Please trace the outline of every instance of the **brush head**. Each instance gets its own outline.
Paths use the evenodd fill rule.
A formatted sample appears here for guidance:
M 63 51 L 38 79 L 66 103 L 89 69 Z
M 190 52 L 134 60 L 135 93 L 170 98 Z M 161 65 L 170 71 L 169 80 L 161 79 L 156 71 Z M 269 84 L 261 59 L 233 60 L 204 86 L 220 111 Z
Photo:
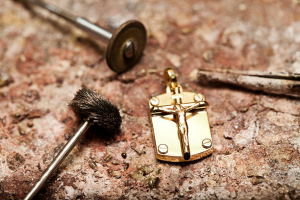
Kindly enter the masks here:
M 69 105 L 72 109 L 76 115 L 78 117 L 83 120 L 87 120 L 94 123 L 108 131 L 113 132 L 119 129 L 122 121 L 118 108 L 107 100 L 101 95 L 95 91 L 86 88 L 82 88 L 77 92 L 72 100 Z

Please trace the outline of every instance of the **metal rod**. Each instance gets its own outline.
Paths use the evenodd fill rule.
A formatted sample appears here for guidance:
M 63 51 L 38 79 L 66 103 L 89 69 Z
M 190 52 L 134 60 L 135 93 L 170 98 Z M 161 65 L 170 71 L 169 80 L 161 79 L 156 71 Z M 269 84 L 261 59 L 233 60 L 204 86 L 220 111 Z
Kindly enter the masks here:
M 38 181 L 26 196 L 23 200 L 31 200 L 40 190 L 44 185 L 48 179 L 51 175 L 58 167 L 68 155 L 77 143 L 78 141 L 91 125 L 91 123 L 87 121 L 84 121 L 80 126 L 76 133 L 74 135 L 67 143 L 55 158 L 41 176 Z
M 28 5 L 33 4 L 49 11 L 54 14 L 63 18 L 70 22 L 80 29 L 83 30 L 98 39 L 101 39 L 106 45 L 105 55 L 108 66 L 114 71 L 118 73 L 122 73 L 132 68 L 140 59 L 143 53 L 146 43 L 147 36 L 145 26 L 140 22 L 135 20 L 131 20 L 126 22 L 122 24 L 112 33 L 107 30 L 92 23 L 85 18 L 76 16 L 65 11 L 57 7 L 45 2 L 41 0 L 15 0 L 23 3 L 28 6 Z
M 283 95 L 291 96 L 296 97 L 300 97 L 300 74 L 296 73 L 272 72 L 266 72 L 244 71 L 237 70 L 219 69 L 199 69 L 198 74 L 198 79 L 199 83 L 203 84 L 212 83 L 223 83 L 237 86 L 256 91 L 262 91 L 267 93 Z
M 112 33 L 109 32 L 103 28 L 99 27 L 100 26 L 95 25 L 87 20 L 83 18 L 77 16 L 75 25 L 79 28 L 86 31 L 95 36 L 101 39 L 107 41 L 105 42 L 109 41 L 112 36 Z
M 44 1 L 32 0 L 23 0 L 23 1 L 34 4 L 43 8 L 49 11 L 54 14 L 55 14 L 67 20 L 75 25 L 79 28 L 89 33 L 102 40 L 106 42 L 108 42 L 111 37 L 112 37 L 112 33 L 111 33 L 105 29 L 96 25 L 81 17 L 76 16 L 57 7 L 48 3 L 42 2 Z
M 249 76 L 258 77 L 274 79 L 291 80 L 300 80 L 300 73 L 281 72 L 276 72 L 254 71 L 245 71 L 229 69 L 213 68 L 215 69 L 201 69 L 200 68 L 199 73 L 204 72 L 220 73 L 227 74 L 231 74 Z

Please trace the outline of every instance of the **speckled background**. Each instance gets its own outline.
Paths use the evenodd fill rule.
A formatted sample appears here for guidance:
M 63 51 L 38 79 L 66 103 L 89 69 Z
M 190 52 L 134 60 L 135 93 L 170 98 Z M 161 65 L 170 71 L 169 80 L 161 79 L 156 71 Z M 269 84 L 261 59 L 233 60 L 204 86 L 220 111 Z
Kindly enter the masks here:
M 148 43 L 141 61 L 131 70 L 121 75 L 117 75 L 108 68 L 102 55 L 105 46 L 61 19 L 37 8 L 30 11 L 23 6 L 10 0 L 0 0 L 0 191 L 0 199 L 22 199 L 26 194 L 59 150 L 80 124 L 67 105 L 77 90 L 84 86 L 98 91 L 119 107 L 123 120 L 121 133 L 113 138 L 103 137 L 99 131 L 91 129 L 39 194 L 38 199 L 289 199 L 300 199 L 300 130 L 299 125 L 300 99 L 276 95 L 271 95 L 227 87 L 203 86 L 197 83 L 197 69 L 222 67 L 229 69 L 300 72 L 300 5 L 298 0 L 251 0 L 154 1 L 124 0 L 111 1 L 81 0 L 50 1 L 55 5 L 87 18 L 100 25 L 112 29 L 131 19 L 138 19 L 144 23 L 148 32 Z M 148 110 L 148 101 L 151 97 L 166 92 L 162 74 L 163 70 L 171 66 L 179 75 L 179 80 L 184 90 L 203 93 L 209 103 L 208 112 L 215 151 L 211 156 L 189 163 L 167 163 L 156 160 L 153 145 Z M 126 153 L 127 157 L 123 158 L 121 153 Z

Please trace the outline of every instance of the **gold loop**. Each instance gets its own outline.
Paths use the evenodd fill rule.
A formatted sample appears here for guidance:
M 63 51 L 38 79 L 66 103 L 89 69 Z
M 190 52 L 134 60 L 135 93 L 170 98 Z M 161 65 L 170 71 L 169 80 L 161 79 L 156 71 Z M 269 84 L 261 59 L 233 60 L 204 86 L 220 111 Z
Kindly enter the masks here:
M 164 70 L 164 79 L 167 86 L 168 87 L 169 87 L 171 91 L 176 87 L 178 87 L 178 85 L 177 78 L 173 69 L 169 68 L 168 68 Z

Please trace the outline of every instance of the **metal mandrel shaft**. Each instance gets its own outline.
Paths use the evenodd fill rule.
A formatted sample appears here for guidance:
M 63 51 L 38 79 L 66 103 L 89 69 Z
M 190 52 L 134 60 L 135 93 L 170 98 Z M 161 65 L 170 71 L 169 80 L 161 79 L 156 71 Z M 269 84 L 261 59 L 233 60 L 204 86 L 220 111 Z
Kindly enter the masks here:
M 237 86 L 256 91 L 262 91 L 267 93 L 283 95 L 295 97 L 300 97 L 300 74 L 295 73 L 273 72 L 269 72 L 243 71 L 237 70 L 215 69 L 210 70 L 208 69 L 200 69 L 198 72 L 198 80 L 201 84 L 216 83 L 223 83 Z
M 128 21 L 123 24 L 112 33 L 102 27 L 96 25 L 92 23 L 85 18 L 76 16 L 57 7 L 48 3 L 42 1 L 36 0 L 17 0 L 29 4 L 33 4 L 43 8 L 63 18 L 72 23 L 79 28 L 101 40 L 107 43 L 106 56 L 107 63 L 110 68 L 117 73 L 121 73 L 126 71 L 134 66 L 139 60 L 142 55 L 144 49 L 146 44 L 146 30 L 144 26 L 141 22 L 134 20 Z
M 45 2 L 36 0 L 25 0 L 28 1 L 30 3 L 34 4 L 43 8 L 51 12 L 52 13 L 57 15 L 67 20 L 75 25 L 79 28 L 84 30 L 97 37 L 107 43 L 112 36 L 112 33 L 102 27 L 100 27 L 96 25 L 81 17 L 78 17 L 55 6 Z
M 91 123 L 87 121 L 84 121 L 79 128 L 72 138 L 66 144 L 43 173 L 32 189 L 30 191 L 24 199 L 25 200 L 31 200 L 41 189 L 45 184 L 50 176 L 56 171 L 59 166 L 69 154 L 77 143 L 80 138 L 81 138 L 91 125 Z
M 81 124 L 79 128 L 74 135 L 66 144 L 43 173 L 39 179 L 34 186 L 26 196 L 23 200 L 28 200 L 33 199 L 35 195 L 37 195 L 41 188 L 44 186 L 48 179 L 68 155 L 80 139 L 90 126 L 94 124 L 99 126 L 108 133 L 113 133 L 118 130 L 120 126 L 122 121 L 118 108 L 112 104 L 97 92 L 84 88 L 77 92 L 75 96 L 69 105 L 71 107 L 78 118 L 83 119 L 83 123 Z

